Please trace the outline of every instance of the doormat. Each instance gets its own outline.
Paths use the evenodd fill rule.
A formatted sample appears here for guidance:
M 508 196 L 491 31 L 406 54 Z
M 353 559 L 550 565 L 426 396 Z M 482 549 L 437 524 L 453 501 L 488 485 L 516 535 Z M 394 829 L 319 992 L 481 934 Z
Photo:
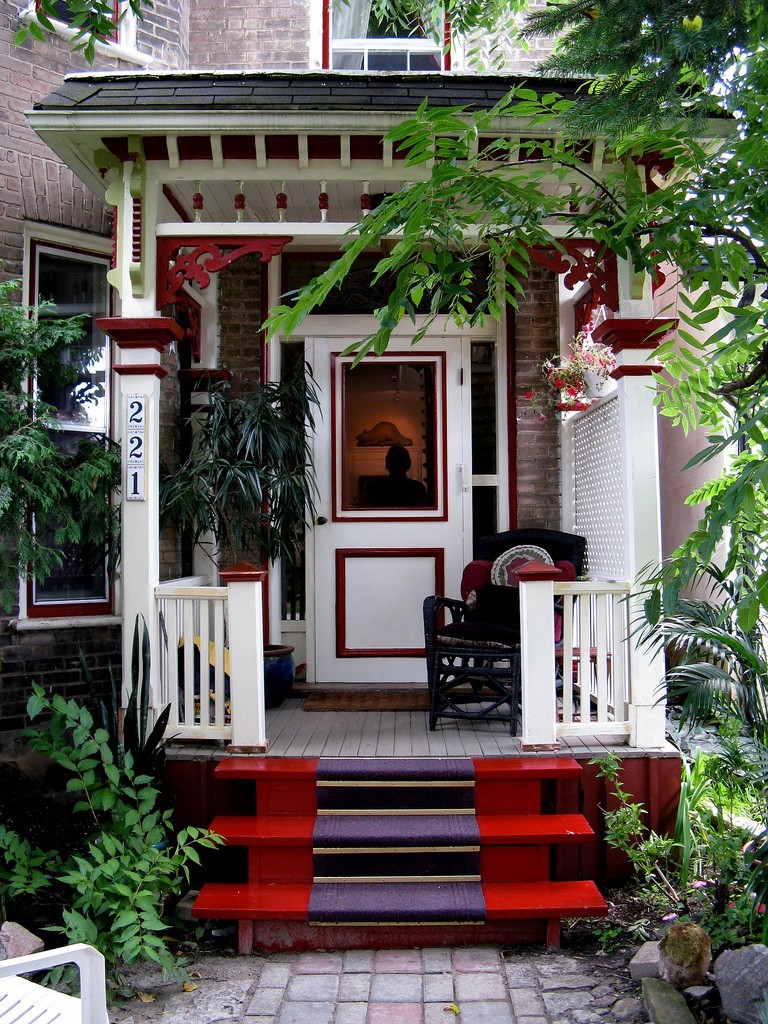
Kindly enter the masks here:
M 327 712 L 336 711 L 349 712 L 372 711 L 414 711 L 429 710 L 429 694 L 426 690 L 376 690 L 360 692 L 350 692 L 327 690 L 309 694 L 304 700 L 303 709 L 310 712 Z

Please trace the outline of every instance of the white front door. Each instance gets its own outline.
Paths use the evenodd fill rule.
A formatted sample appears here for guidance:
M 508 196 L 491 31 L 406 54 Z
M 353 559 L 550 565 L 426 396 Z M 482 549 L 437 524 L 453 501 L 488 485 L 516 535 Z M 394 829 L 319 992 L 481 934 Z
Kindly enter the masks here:
M 308 652 L 308 677 L 318 682 L 409 682 L 426 680 L 422 612 L 423 598 L 434 593 L 456 594 L 463 566 L 469 558 L 470 466 L 469 388 L 461 385 L 468 378 L 469 341 L 438 330 L 410 349 L 408 336 L 393 340 L 384 356 L 368 358 L 353 368 L 353 357 L 342 354 L 351 342 L 373 330 L 372 321 L 336 317 L 332 332 L 306 339 L 305 351 L 320 390 L 322 404 L 313 448 L 319 491 L 316 525 L 308 541 L 308 628 L 314 621 L 314 658 L 311 637 Z

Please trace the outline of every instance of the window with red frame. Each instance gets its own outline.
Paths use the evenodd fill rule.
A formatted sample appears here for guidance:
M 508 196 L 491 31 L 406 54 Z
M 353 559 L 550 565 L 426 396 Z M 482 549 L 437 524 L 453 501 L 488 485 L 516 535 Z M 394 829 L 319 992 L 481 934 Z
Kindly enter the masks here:
M 43 243 L 32 243 L 31 305 L 37 306 L 43 299 L 54 304 L 38 315 L 65 317 L 84 316 L 84 332 L 75 354 L 83 368 L 76 382 L 64 385 L 41 379 L 33 382 L 38 396 L 54 410 L 55 443 L 65 450 L 72 450 L 84 439 L 95 439 L 108 433 L 110 421 L 109 404 L 109 347 L 106 337 L 96 327 L 95 320 L 110 313 L 109 289 L 106 278 L 109 267 L 108 257 Z M 64 562 L 43 581 L 33 580 L 28 583 L 28 615 L 32 617 L 103 613 L 112 609 L 106 552 L 103 547 L 84 544 L 68 544 L 64 551 Z M 49 543 L 55 544 L 56 521 L 53 515 L 46 523 L 34 523 Z M 72 353 L 64 352 L 61 359 L 72 359 Z
M 336 70 L 431 72 L 450 69 L 450 53 L 447 45 L 449 34 L 440 16 L 440 41 L 432 31 L 426 31 L 424 26 L 415 26 L 409 33 L 403 28 L 389 26 L 379 21 L 371 8 L 371 0 L 324 0 L 324 67 Z

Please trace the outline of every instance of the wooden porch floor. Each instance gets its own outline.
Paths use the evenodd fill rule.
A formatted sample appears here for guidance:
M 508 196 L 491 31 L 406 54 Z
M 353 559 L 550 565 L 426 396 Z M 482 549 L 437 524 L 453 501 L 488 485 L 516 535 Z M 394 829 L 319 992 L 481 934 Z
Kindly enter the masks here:
M 280 708 L 267 710 L 266 728 L 269 745 L 267 757 L 445 757 L 527 757 L 536 756 L 536 752 L 522 751 L 519 739 L 510 735 L 504 722 L 458 721 L 440 720 L 434 732 L 428 731 L 426 711 L 396 712 L 367 711 L 363 712 L 305 712 L 301 698 L 290 698 Z M 556 753 L 583 758 L 603 755 L 609 751 L 616 751 L 624 757 L 646 756 L 648 751 L 627 746 L 621 737 L 604 737 L 600 739 L 569 737 L 562 742 Z M 225 756 L 226 748 L 185 744 L 170 755 L 194 759 Z M 668 744 L 664 749 L 653 749 L 654 756 L 678 756 L 673 747 Z M 542 756 L 552 756 L 553 750 L 540 751 Z

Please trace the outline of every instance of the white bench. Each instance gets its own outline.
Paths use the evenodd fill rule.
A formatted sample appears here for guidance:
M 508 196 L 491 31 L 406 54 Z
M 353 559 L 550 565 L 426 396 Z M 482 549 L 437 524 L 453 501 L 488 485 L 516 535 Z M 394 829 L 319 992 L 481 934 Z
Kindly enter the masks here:
M 0 1024 L 108 1024 L 106 1000 L 104 956 L 93 947 L 83 944 L 75 944 L 65 947 L 0 961 Z M 81 997 L 69 996 L 25 979 L 19 975 L 43 971 L 72 962 L 79 968 Z

